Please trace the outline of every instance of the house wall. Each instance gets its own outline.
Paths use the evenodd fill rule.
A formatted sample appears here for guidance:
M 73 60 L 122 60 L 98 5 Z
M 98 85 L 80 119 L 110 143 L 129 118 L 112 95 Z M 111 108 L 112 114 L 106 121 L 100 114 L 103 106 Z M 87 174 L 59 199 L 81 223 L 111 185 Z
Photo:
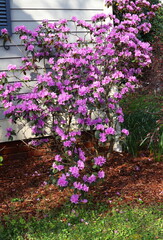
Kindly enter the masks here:
M 13 31 L 12 40 L 14 43 L 9 44 L 10 48 L 7 52 L 3 47 L 3 43 L 4 42 L 0 41 L 0 70 L 7 70 L 8 64 L 19 64 L 21 56 L 20 50 L 16 49 L 15 44 L 17 44 L 21 48 L 22 46 L 20 41 L 14 33 L 14 28 L 20 25 L 24 25 L 30 29 L 34 29 L 43 19 L 47 19 L 52 22 L 56 21 L 59 19 L 65 18 L 68 20 L 70 20 L 72 16 L 76 16 L 80 19 L 84 19 L 90 21 L 91 17 L 96 14 L 102 12 L 104 8 L 104 0 L 96 0 L 96 4 L 94 0 L 45 0 L 47 1 L 39 0 L 10 0 L 11 15 L 12 33 Z
M 23 50 L 23 46 L 17 36 L 14 32 L 14 28 L 20 25 L 24 25 L 31 30 L 36 28 L 39 23 L 44 19 L 47 19 L 52 22 L 56 21 L 59 19 L 65 18 L 68 20 L 70 20 L 72 16 L 76 16 L 80 19 L 83 19 L 89 22 L 92 16 L 103 11 L 104 11 L 104 0 L 45 0 L 47 1 L 39 0 L 10 0 L 11 19 L 12 31 L 12 35 L 11 37 L 12 43 L 7 43 L 10 47 L 9 51 L 4 49 L 2 40 L 0 40 L 0 71 L 7 71 L 8 64 L 15 64 L 18 66 L 20 65 L 20 61 L 23 54 L 16 46 L 17 45 L 19 49 Z M 7 127 L 13 127 L 10 122 L 4 119 L 2 106 L 0 104 L 0 142 L 4 142 L 8 140 L 5 136 Z M 31 133 L 30 129 L 26 127 L 21 131 L 19 131 L 18 135 L 14 139 L 14 140 L 30 138 L 31 137 Z M 21 123 L 15 126 L 16 130 L 20 130 L 22 126 Z M 85 34 L 82 31 L 78 34 Z M 73 27 L 71 30 L 74 31 Z

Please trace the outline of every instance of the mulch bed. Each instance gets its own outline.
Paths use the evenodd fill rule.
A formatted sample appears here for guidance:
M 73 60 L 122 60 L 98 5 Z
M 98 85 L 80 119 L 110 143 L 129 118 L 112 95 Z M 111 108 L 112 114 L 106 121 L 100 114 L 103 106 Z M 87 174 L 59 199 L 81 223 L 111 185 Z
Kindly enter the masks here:
M 21 158 L 6 160 L 4 160 L 3 164 L 0 168 L 0 216 L 3 216 L 7 214 L 15 214 L 26 215 L 27 217 L 34 216 L 40 216 L 49 210 L 62 206 L 70 192 L 66 190 L 62 192 L 55 186 L 51 184 L 46 184 L 49 178 L 53 161 L 50 157 L 37 158 L 27 157 Z M 163 199 L 163 183 L 162 179 L 163 162 L 156 162 L 148 152 L 141 152 L 137 158 L 125 153 L 118 153 L 114 152 L 110 156 L 104 168 L 105 170 L 106 176 L 104 181 L 100 182 L 96 186 L 91 189 L 91 192 L 94 196 L 94 201 L 104 203 L 104 202 L 111 206 L 116 201 L 120 201 L 119 204 L 127 203 L 128 204 L 138 204 L 142 203 L 149 204 L 153 204 L 160 203 Z

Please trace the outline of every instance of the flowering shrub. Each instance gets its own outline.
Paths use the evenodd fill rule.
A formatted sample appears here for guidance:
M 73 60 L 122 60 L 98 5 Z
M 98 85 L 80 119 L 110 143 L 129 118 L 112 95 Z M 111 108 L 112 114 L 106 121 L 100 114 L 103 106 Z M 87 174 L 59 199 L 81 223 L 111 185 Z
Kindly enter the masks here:
M 63 19 L 55 23 L 49 23 L 48 20 L 44 20 L 35 31 L 28 30 L 25 26 L 18 26 L 15 30 L 25 47 L 26 52 L 26 56 L 22 58 L 22 66 L 10 65 L 8 67 L 9 73 L 1 72 L 0 77 L 1 82 L 0 89 L 0 96 L 5 110 L 4 114 L 14 123 L 21 119 L 26 121 L 30 126 L 34 135 L 39 137 L 50 135 L 59 140 L 62 144 L 60 151 L 54 158 L 53 170 L 59 172 L 59 177 L 56 184 L 62 188 L 71 187 L 74 189 L 74 193 L 71 197 L 71 203 L 87 202 L 84 196 L 89 190 L 89 185 L 100 179 L 104 178 L 105 174 L 102 168 L 106 161 L 106 156 L 99 154 L 99 147 L 104 145 L 109 142 L 110 144 L 108 151 L 112 150 L 113 143 L 114 139 L 117 135 L 116 122 L 122 123 L 124 121 L 123 116 L 123 112 L 118 104 L 125 94 L 134 89 L 138 81 L 137 76 L 141 74 L 143 68 L 151 63 L 150 55 L 152 50 L 149 43 L 140 41 L 138 36 L 141 31 L 148 32 L 151 26 L 148 21 L 154 14 L 153 12 L 159 7 L 156 5 L 150 5 L 148 1 L 144 0 L 138 1 L 106 0 L 106 5 L 109 6 L 115 2 L 119 10 L 126 9 L 121 21 L 113 15 L 107 15 L 103 13 L 92 17 L 92 23 L 88 23 L 73 16 L 72 21 L 77 28 L 80 27 L 87 32 L 87 37 L 82 38 L 75 35 L 76 41 L 72 42 L 69 40 L 72 34 L 68 26 L 67 20 Z M 96 141 L 94 156 L 87 158 L 87 155 L 78 143 L 78 139 L 82 131 L 88 131 L 92 134 L 92 139 Z M 7 134 L 10 140 L 15 133 L 14 130 L 9 128 Z M 141 9 L 145 7 L 149 9 L 148 15 L 143 14 Z M 115 26 L 108 22 L 107 18 L 114 19 Z M 126 129 L 122 129 L 122 134 L 127 135 L 130 134 Z M 26 93 L 21 93 L 24 86 L 26 87 Z

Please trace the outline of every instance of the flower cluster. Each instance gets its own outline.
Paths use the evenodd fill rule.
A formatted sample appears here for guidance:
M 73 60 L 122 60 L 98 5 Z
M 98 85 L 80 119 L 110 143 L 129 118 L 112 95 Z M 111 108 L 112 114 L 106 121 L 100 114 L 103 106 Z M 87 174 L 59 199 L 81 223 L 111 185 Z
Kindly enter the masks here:
M 140 41 L 139 36 L 140 32 L 148 32 L 151 26 L 148 20 L 158 8 L 158 5 L 152 5 L 146 0 L 141 1 L 119 0 L 106 0 L 106 6 L 116 4 L 119 11 L 123 11 L 122 20 L 118 19 L 113 15 L 99 14 L 92 17 L 92 23 L 88 23 L 75 17 L 72 18 L 72 22 L 76 27 L 83 28 L 83 32 L 87 32 L 87 38 L 76 35 L 76 41 L 71 41 L 71 32 L 65 19 L 52 23 L 45 20 L 33 31 L 29 30 L 24 26 L 18 26 L 15 30 L 25 47 L 26 52 L 26 56 L 22 58 L 22 66 L 8 65 L 8 73 L 4 72 L 0 72 L 0 97 L 5 110 L 4 113 L 14 123 L 21 119 L 26 122 L 31 126 L 32 132 L 35 136 L 42 137 L 48 134 L 59 140 L 62 145 L 60 153 L 55 156 L 52 168 L 54 172 L 58 172 L 58 176 L 57 185 L 62 188 L 69 187 L 74 188 L 74 193 L 71 197 L 71 203 L 87 202 L 84 196 L 89 190 L 89 185 L 100 179 L 104 178 L 105 174 L 102 168 L 106 161 L 106 156 L 99 154 L 99 148 L 109 142 L 111 147 L 117 134 L 116 122 L 122 123 L 124 121 L 123 112 L 119 106 L 119 102 L 128 92 L 133 91 L 138 81 L 138 76 L 142 73 L 142 69 L 151 63 L 151 48 L 149 43 Z M 82 132 L 89 130 L 96 144 L 94 154 L 90 162 L 86 153 L 78 145 L 78 139 Z M 6 136 L 11 137 L 13 130 L 8 128 Z M 114 19 L 115 26 L 108 22 L 108 18 Z M 128 130 L 122 129 L 122 134 L 127 135 L 129 134 Z M 10 78 L 17 78 L 22 77 L 17 81 L 10 81 Z M 148 9 L 149 14 L 142 13 L 144 8 Z M 33 81 L 31 83 L 31 72 L 34 72 L 33 77 Z M 6 34 L 5 28 L 1 33 Z M 25 93 L 21 90 L 26 87 Z M 37 145 L 36 141 L 32 141 L 33 144 Z M 20 72 L 23 74 L 16 74 Z

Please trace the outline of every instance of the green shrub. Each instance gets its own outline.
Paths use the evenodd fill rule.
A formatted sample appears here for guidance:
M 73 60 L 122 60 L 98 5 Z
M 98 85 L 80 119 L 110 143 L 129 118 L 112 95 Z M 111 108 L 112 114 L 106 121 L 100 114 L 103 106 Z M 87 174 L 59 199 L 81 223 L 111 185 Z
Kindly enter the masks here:
M 163 139 L 161 118 L 161 96 L 155 96 L 152 94 L 145 95 L 141 93 L 137 93 L 130 95 L 120 103 L 124 111 L 124 117 L 125 121 L 122 125 L 123 128 L 127 128 L 129 130 L 130 134 L 123 143 L 123 148 L 134 155 L 137 155 L 138 151 L 150 149 L 154 153 L 156 158 L 161 159 Z
M 143 41 L 154 43 L 157 40 L 155 39 L 160 39 L 160 41 L 163 41 L 163 4 L 160 9 L 156 12 L 156 14 L 155 18 L 151 20 L 151 24 L 152 26 L 150 32 L 146 34 L 142 34 L 141 37 Z M 160 1 L 155 1 L 155 3 L 157 3 Z M 153 2 L 152 0 L 151 2 Z

